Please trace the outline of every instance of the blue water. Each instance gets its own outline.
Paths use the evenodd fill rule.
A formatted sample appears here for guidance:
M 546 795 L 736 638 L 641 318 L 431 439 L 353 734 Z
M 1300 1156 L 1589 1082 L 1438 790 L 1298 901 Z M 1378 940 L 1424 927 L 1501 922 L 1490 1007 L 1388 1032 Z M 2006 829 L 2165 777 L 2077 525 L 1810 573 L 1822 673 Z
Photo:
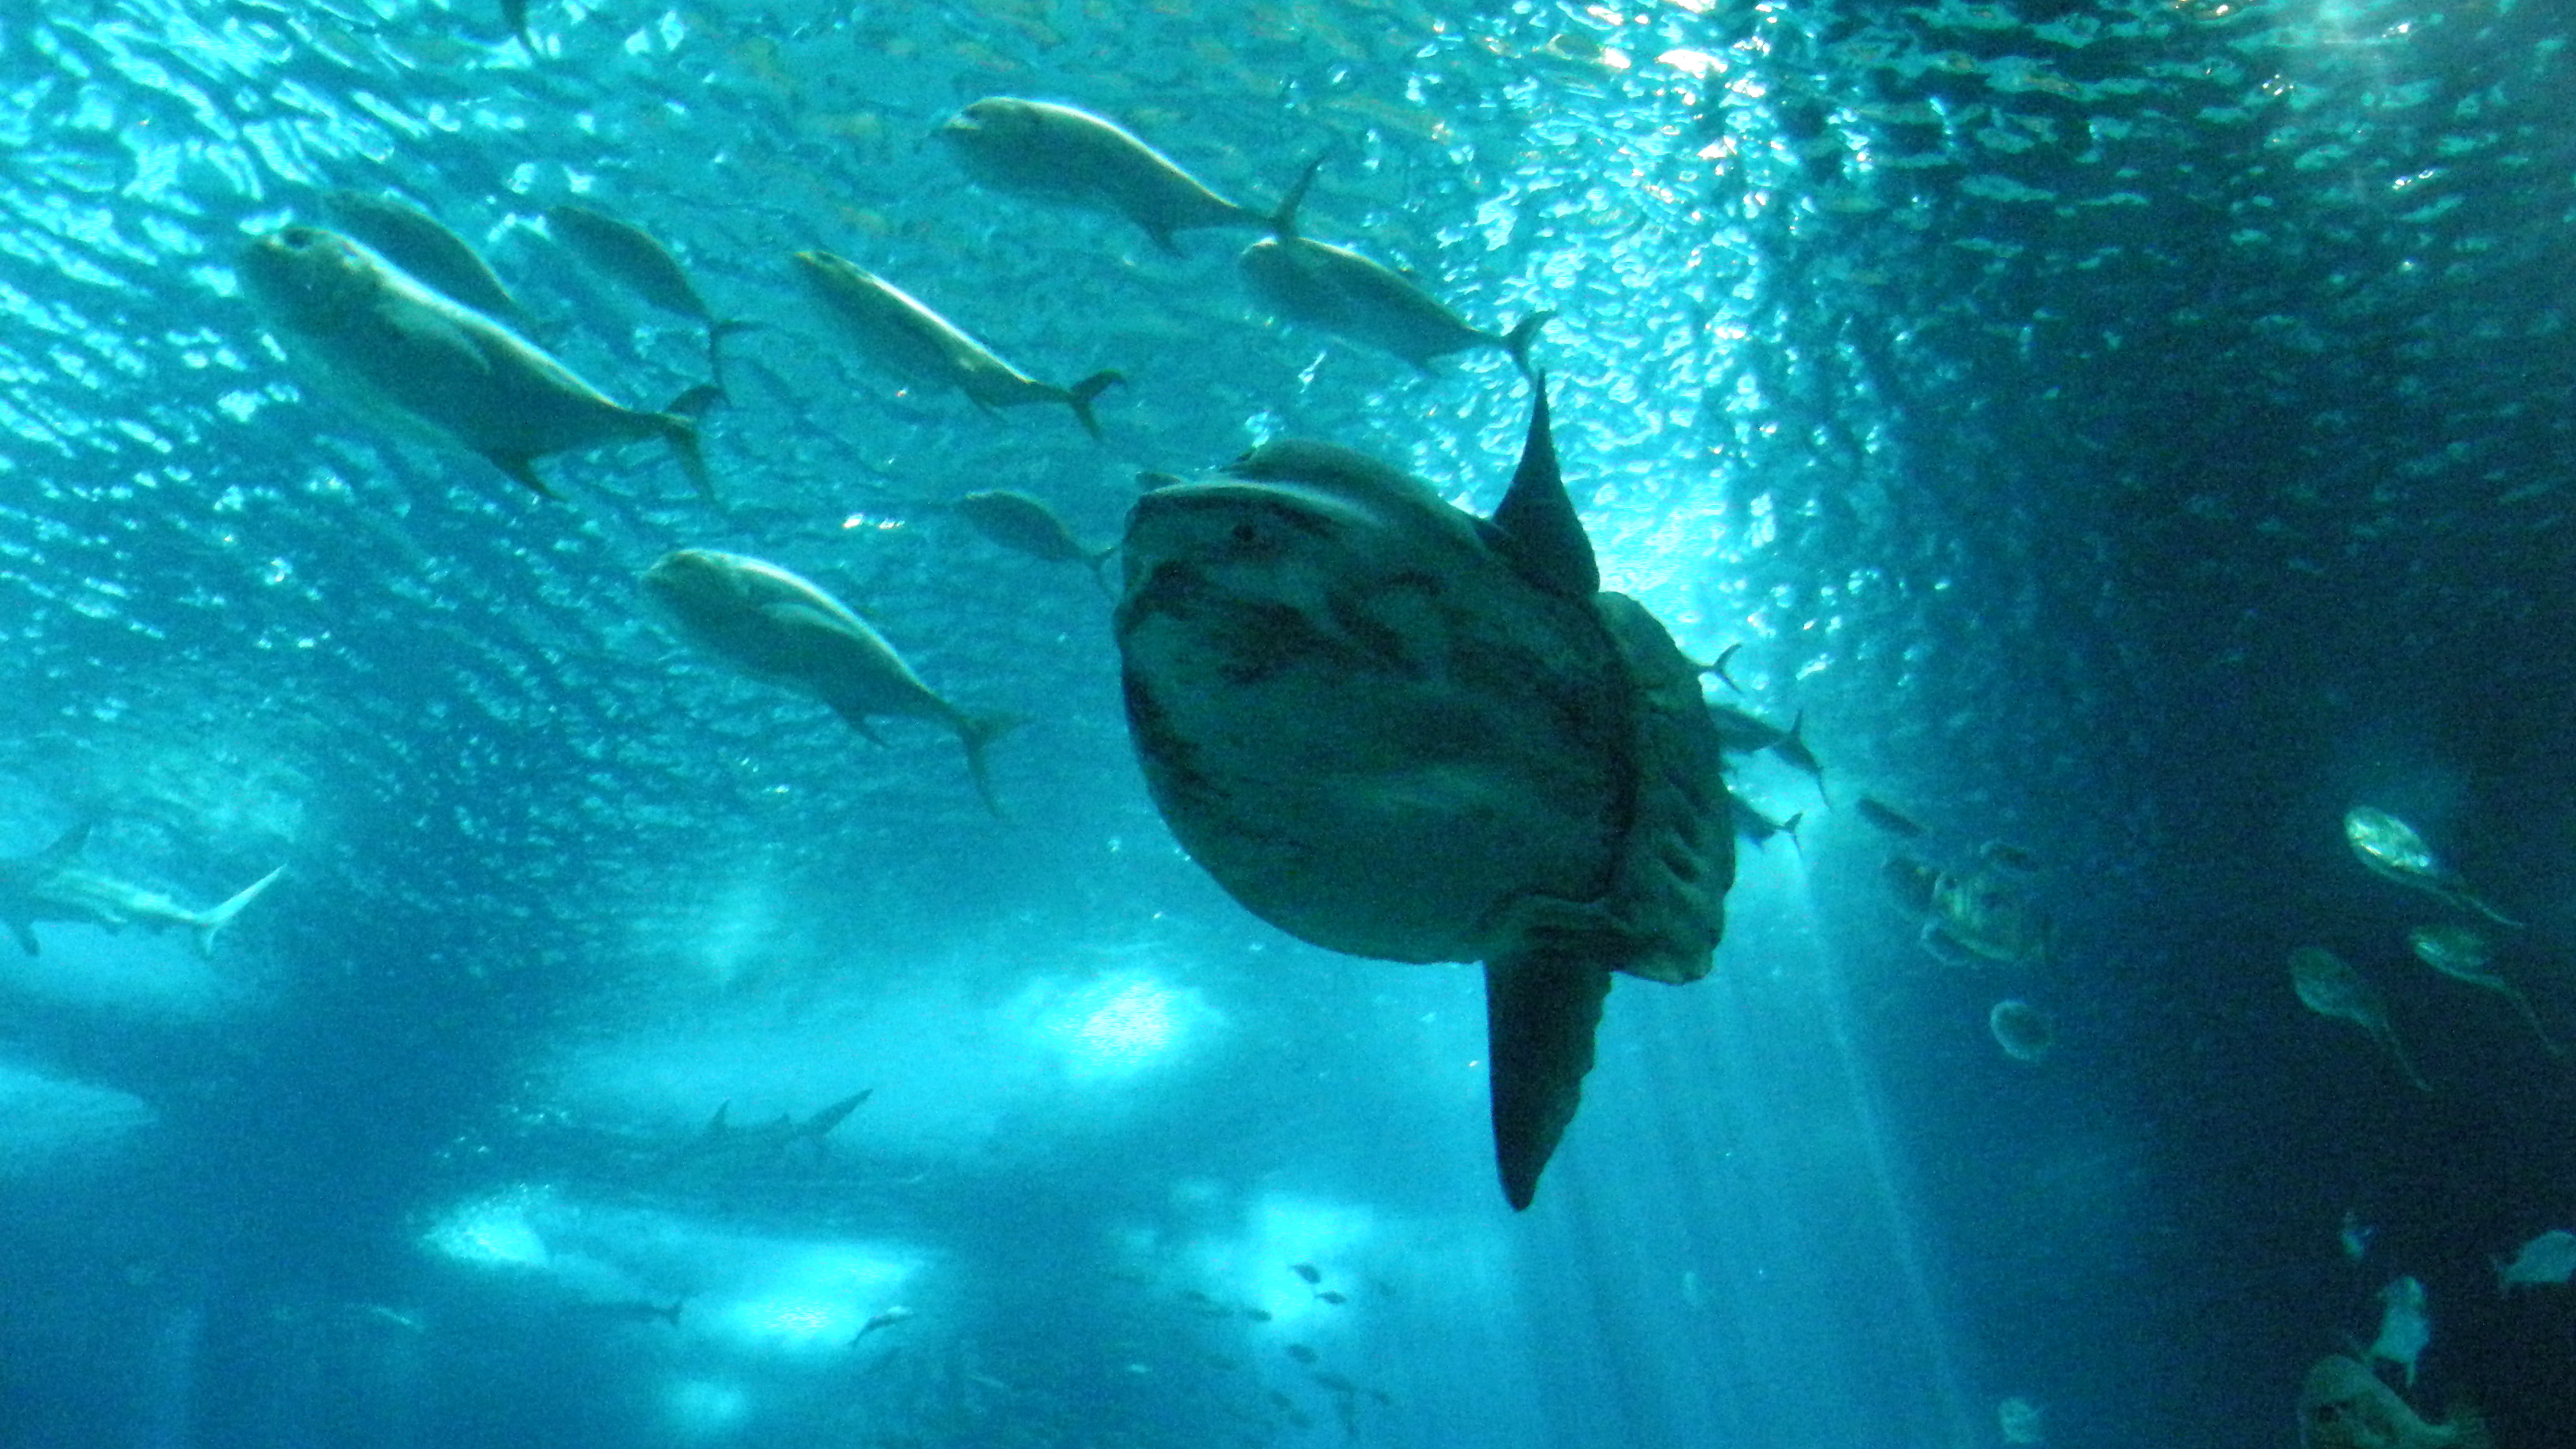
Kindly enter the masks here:
M 15 1446 L 1722 1446 L 1949 1449 L 2005 1443 L 2000 1407 L 2025 1399 L 2058 1446 L 2287 1446 L 2308 1363 L 2374 1337 L 2381 1284 L 2419 1277 L 2434 1318 L 2413 1401 L 2481 1405 L 2505 1445 L 2563 1444 L 2576 1385 L 2570 1288 L 2497 1295 L 2489 1256 L 2576 1219 L 2571 1076 L 2504 1002 L 2416 963 L 2404 932 L 2454 913 L 2362 868 L 2338 837 L 2356 803 L 2398 812 L 2512 916 L 2499 964 L 2574 1039 L 2576 578 L 2568 569 L 2576 85 L 2568 16 L 2533 0 L 1425 6 L 1412 1 L 531 6 L 523 44 L 491 3 L 71 3 L 0 14 L 0 856 L 95 821 L 85 862 L 197 906 L 288 867 L 203 960 L 184 936 L 40 922 L 40 956 L 0 944 L 0 1443 Z M 1256 311 L 1219 231 L 1163 254 L 1126 223 L 975 190 L 928 136 L 984 94 L 1042 95 L 1117 116 L 1228 194 L 1265 209 L 1327 149 L 1304 226 L 1393 264 L 1493 331 L 1543 306 L 1560 450 L 1604 569 L 1703 659 L 1736 642 L 1737 705 L 1805 725 L 1824 788 L 1768 754 L 1740 762 L 1738 792 L 1800 833 L 1746 851 L 1713 975 L 1616 987 L 1582 1111 L 1526 1215 L 1494 1186 L 1475 973 L 1335 958 L 1258 924 L 1177 850 L 1129 754 L 1106 604 L 1083 570 L 1002 551 L 938 505 L 977 488 L 1039 495 L 1093 543 L 1115 538 L 1139 469 L 1194 472 L 1284 433 L 1333 439 L 1399 462 L 1480 511 L 1501 496 L 1530 396 L 1499 352 L 1413 368 Z M 578 199 L 661 236 L 725 316 L 731 403 L 706 421 L 720 512 L 650 443 L 545 459 L 550 503 L 473 457 L 400 440 L 310 390 L 265 337 L 232 260 L 339 189 L 404 195 L 483 251 L 569 366 L 639 407 L 704 380 L 703 340 L 550 241 L 540 213 Z M 1031 719 L 992 749 L 1005 820 L 983 812 L 945 731 L 893 720 L 873 747 L 820 707 L 710 665 L 643 608 L 637 575 L 680 545 L 772 558 L 849 599 L 949 698 Z M 1119 368 L 1096 444 L 1053 407 L 995 413 L 887 378 L 824 325 L 789 258 L 818 246 L 887 274 L 1049 381 Z M 1892 851 L 1962 874 L 1988 839 L 2027 849 L 2056 948 L 2019 968 L 1942 959 L 1882 876 Z M 2313 942 L 2377 982 L 2429 1096 L 2354 1029 L 2301 1008 L 2283 962 Z M 2054 1016 L 2055 1052 L 2011 1061 L 1984 1024 L 2004 996 Z M 867 1089 L 820 1148 L 757 1136 Z M 1853 808 L 1867 793 L 1931 827 L 1902 845 Z

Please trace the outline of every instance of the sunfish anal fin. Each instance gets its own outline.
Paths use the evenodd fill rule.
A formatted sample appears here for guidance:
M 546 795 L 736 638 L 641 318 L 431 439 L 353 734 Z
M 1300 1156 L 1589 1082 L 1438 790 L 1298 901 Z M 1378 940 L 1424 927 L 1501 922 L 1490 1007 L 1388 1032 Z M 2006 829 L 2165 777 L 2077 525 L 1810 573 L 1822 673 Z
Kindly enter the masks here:
M 1515 1211 L 1527 1208 L 1533 1199 L 1539 1177 L 1576 1113 L 1583 1079 L 1595 1060 L 1594 1037 L 1610 985 L 1610 971 L 1546 951 L 1489 961 L 1485 966 L 1492 1118 L 1500 1176 L 1506 1197 Z
M 1534 377 L 1535 402 L 1523 452 L 1510 487 L 1491 519 L 1502 549 L 1515 568 L 1527 581 L 1550 592 L 1587 599 L 1601 589 L 1593 548 L 1563 485 L 1553 444 L 1545 375 Z

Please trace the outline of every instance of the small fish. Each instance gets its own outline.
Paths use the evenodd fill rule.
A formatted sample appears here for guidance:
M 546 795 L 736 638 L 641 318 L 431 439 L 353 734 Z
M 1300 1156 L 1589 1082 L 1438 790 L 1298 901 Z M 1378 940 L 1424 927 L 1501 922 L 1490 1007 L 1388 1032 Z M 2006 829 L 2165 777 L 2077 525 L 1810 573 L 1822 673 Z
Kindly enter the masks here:
M 1114 591 L 1104 571 L 1106 562 L 1117 554 L 1116 544 L 1091 549 L 1076 539 L 1061 518 L 1043 502 L 1019 491 L 1003 489 L 970 493 L 957 498 L 950 506 L 990 541 L 1044 561 L 1084 563 L 1104 590 Z
M 533 471 L 533 460 L 554 453 L 644 438 L 666 442 L 700 496 L 715 500 L 693 414 L 713 398 L 711 389 L 690 389 L 660 413 L 624 408 L 511 328 L 430 288 L 358 241 L 326 229 L 294 226 L 259 239 L 242 254 L 236 272 L 279 344 L 312 384 L 371 422 L 477 453 L 521 486 L 546 498 L 557 496 Z
M 1748 754 L 1770 748 L 1787 738 L 1788 732 L 1745 711 L 1727 705 L 1707 704 L 1707 712 L 1717 728 L 1722 748 L 1735 753 Z
M 1114 370 L 1100 371 L 1068 387 L 1039 382 L 905 292 L 853 263 L 825 251 L 809 250 L 795 254 L 805 277 L 831 314 L 863 354 L 890 372 L 918 385 L 951 387 L 987 409 L 1044 403 L 1066 404 L 1093 438 L 1103 436 L 1091 404 L 1102 391 L 1125 380 Z
M 1231 227 L 1280 228 L 1293 213 L 1302 184 L 1277 213 L 1266 215 L 1220 196 L 1135 135 L 1106 118 L 1065 105 L 1010 97 L 989 97 L 970 103 L 936 132 L 974 181 L 992 189 L 1046 202 L 1077 205 L 1126 217 L 1144 230 L 1164 252 L 1179 252 L 1172 234 L 1182 230 Z
M 2527 995 L 2512 982 L 2491 968 L 2495 946 L 2486 933 L 2473 925 L 2447 924 L 2414 928 L 2408 939 L 2416 957 L 2449 977 L 2503 996 L 2514 1006 L 2551 1054 L 2564 1057 L 2568 1052 L 2545 1029 Z
M 2356 1210 L 2347 1209 L 2339 1229 L 2338 1240 L 2345 1255 L 2350 1261 L 2359 1262 L 2367 1255 L 2370 1239 L 2375 1235 L 2375 1230 L 2363 1224 Z
M 1285 1352 L 1293 1359 L 1302 1364 L 1312 1365 L 1318 1361 L 1318 1354 L 1312 1348 L 1302 1344 L 1290 1344 L 1285 1347 Z
M 1784 735 L 1770 746 L 1772 753 L 1815 780 L 1821 798 L 1826 798 L 1824 769 L 1803 738 L 1803 711 Z
M 2500 1255 L 2493 1260 L 2498 1273 L 2500 1297 L 2516 1286 L 2563 1285 L 2576 1276 L 2576 1234 L 2565 1230 L 2552 1230 L 2540 1234 L 2522 1245 L 2509 1262 Z
M 1916 913 L 1928 913 L 1933 909 L 1937 898 L 1941 872 L 1927 864 L 1906 856 L 1890 856 L 1882 868 L 1882 878 L 1894 898 L 1907 910 Z
M 1872 797 L 1864 795 L 1855 802 L 1858 813 L 1869 823 L 1904 839 L 1921 838 L 1926 832 L 1926 828 L 1905 814 Z
M 1334 1306 L 1342 1306 L 1348 1302 L 1347 1296 L 1337 1291 L 1331 1290 L 1322 1290 L 1313 1295 L 1316 1300 Z
M 2302 1003 L 2316 1014 L 2357 1026 L 2383 1047 L 2417 1089 L 2430 1093 L 2433 1089 L 2414 1066 L 2395 1033 L 2378 993 L 2355 968 L 2328 949 L 2305 945 L 2292 951 L 2288 961 L 2293 988 Z
M 1319 1283 L 1322 1277 L 1320 1270 L 1310 1263 L 1302 1262 L 1290 1265 L 1290 1270 L 1306 1283 L 1312 1285 Z
M 1269 1322 L 1273 1321 L 1274 1316 L 1270 1311 L 1257 1307 L 1248 1307 L 1243 1310 L 1246 1318 L 1256 1322 Z
M 2460 875 L 2441 862 L 2408 821 L 2372 807 L 2357 806 L 2348 811 L 2343 822 L 2347 843 L 2359 860 L 2374 873 L 2408 887 L 2422 890 L 2504 926 L 2519 928 L 2522 923 L 2507 916 L 2469 890 Z
M 1746 801 L 1741 795 L 1730 792 L 1729 804 L 1733 827 L 1738 837 L 1760 847 L 1776 835 L 1787 834 L 1802 855 L 1803 846 L 1796 832 L 1803 819 L 1803 811 L 1783 820 L 1774 820 Z
M 426 212 L 391 198 L 337 189 L 324 195 L 324 209 L 345 234 L 363 243 L 422 284 L 525 335 L 534 335 L 534 319 L 506 288 L 484 258 L 467 242 Z
M 2379 1331 L 2366 1356 L 2374 1362 L 2384 1361 L 2402 1369 L 2406 1387 L 2413 1388 L 2419 1358 L 2431 1339 L 2426 1290 L 2418 1278 L 2402 1275 L 2386 1284 L 2377 1295 L 2384 1308 Z
M 1314 173 L 1311 168 L 1277 218 L 1274 235 L 1253 243 L 1237 259 L 1250 290 L 1277 316 L 1391 354 L 1429 375 L 1436 358 L 1471 349 L 1500 348 L 1524 375 L 1530 374 L 1529 345 L 1553 313 L 1535 310 L 1502 335 L 1477 329 L 1400 273 L 1347 248 L 1302 237 L 1294 229 L 1294 211 Z
M 902 1306 L 894 1306 L 881 1310 L 866 1320 L 850 1342 L 854 1345 L 874 1332 L 912 1319 L 917 1316 L 915 1310 Z
M 2304 1379 L 2298 1407 L 2301 1449 L 2492 1449 L 2492 1441 L 2484 1425 L 2474 1414 L 2462 1413 L 2440 1426 L 2426 1422 L 2363 1363 L 2341 1354 L 2319 1360 Z
M 932 691 L 881 636 L 844 603 L 810 582 L 768 562 L 713 550 L 681 549 L 662 556 L 643 576 L 645 591 L 689 640 L 745 677 L 800 691 L 826 704 L 869 739 L 882 743 L 868 719 L 878 715 L 907 715 L 941 724 L 959 736 L 977 792 L 997 817 L 1001 813 L 987 774 L 984 751 L 993 740 L 1022 721 L 1012 716 L 969 716 Z
M 280 866 L 215 907 L 201 911 L 188 909 L 165 895 L 77 865 L 76 861 L 93 828 L 87 822 L 71 828 L 40 852 L 0 862 L 0 917 L 27 956 L 38 955 L 41 947 L 32 927 L 40 921 L 92 924 L 114 931 L 133 924 L 152 930 L 179 927 L 189 930 L 199 956 L 210 956 L 220 933 L 279 879 L 285 868 Z
M 548 208 L 545 215 L 549 231 L 589 264 L 620 282 L 652 305 L 706 327 L 710 372 L 717 386 L 722 388 L 721 337 L 760 326 L 758 322 L 719 318 L 696 290 L 681 265 L 659 241 L 638 226 L 600 211 L 571 203 Z

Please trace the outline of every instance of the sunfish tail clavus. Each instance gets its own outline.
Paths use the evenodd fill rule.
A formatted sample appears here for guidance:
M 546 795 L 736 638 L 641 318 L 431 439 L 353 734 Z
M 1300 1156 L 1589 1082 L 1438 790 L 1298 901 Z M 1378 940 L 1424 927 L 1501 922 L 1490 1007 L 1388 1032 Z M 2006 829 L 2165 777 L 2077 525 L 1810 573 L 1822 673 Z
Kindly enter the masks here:
M 1698 670 L 1640 604 L 1601 588 L 1590 546 L 1558 472 L 1543 384 L 1513 484 L 1491 520 L 1458 511 L 1425 483 L 1349 449 L 1292 440 L 1266 444 L 1213 478 L 1160 485 L 1136 500 L 1122 547 L 1125 588 L 1115 616 L 1131 734 L 1152 796 L 1186 850 L 1238 901 L 1276 926 L 1326 949 L 1394 961 L 1482 961 L 1487 989 L 1493 1128 L 1505 1197 L 1522 1208 L 1575 1113 L 1612 972 L 1685 983 L 1709 971 L 1735 863 L 1719 740 L 1701 699 Z
M 869 719 L 899 714 L 933 721 L 958 735 L 976 791 L 994 815 L 1003 814 L 990 782 L 984 753 L 992 741 L 1024 721 L 1013 715 L 969 715 L 930 689 L 883 637 L 840 600 L 797 574 L 763 560 L 694 547 L 665 554 L 642 577 L 647 596 L 690 642 L 744 676 L 801 692 L 822 702 L 872 741 L 883 743 Z
M 712 387 L 692 388 L 661 413 L 630 409 L 608 398 L 541 348 L 500 323 L 422 284 L 369 248 L 325 228 L 294 226 L 256 240 L 240 257 L 238 275 L 276 339 L 310 382 L 354 411 L 392 429 L 475 452 L 533 493 L 555 496 L 533 470 L 534 459 L 559 452 L 645 438 L 664 441 L 701 497 L 716 497 L 702 457 L 694 413 L 714 398 Z
M 1091 403 L 1106 388 L 1125 380 L 1116 370 L 1101 370 L 1067 387 L 1040 382 L 1007 361 L 916 298 L 846 259 L 818 249 L 795 254 L 802 274 L 850 340 L 873 361 L 898 376 L 919 384 L 951 387 L 988 410 L 1050 402 L 1065 404 L 1094 439 L 1103 436 Z
M 218 935 L 280 878 L 285 868 L 280 866 L 212 908 L 193 911 L 161 893 L 80 866 L 77 859 L 92 830 L 86 823 L 74 827 L 35 855 L 0 862 L 0 916 L 24 952 L 32 957 L 41 949 L 32 927 L 39 921 L 85 923 L 116 930 L 132 924 L 154 929 L 177 927 L 188 930 L 199 955 L 210 955 Z

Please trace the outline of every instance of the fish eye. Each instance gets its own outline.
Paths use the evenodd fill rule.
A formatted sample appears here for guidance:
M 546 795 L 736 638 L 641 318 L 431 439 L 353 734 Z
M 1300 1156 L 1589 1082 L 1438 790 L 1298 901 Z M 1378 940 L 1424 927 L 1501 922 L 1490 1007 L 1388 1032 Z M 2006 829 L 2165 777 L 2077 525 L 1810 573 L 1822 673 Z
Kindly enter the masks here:
M 1248 522 L 1238 522 L 1231 528 L 1231 539 L 1238 545 L 1248 546 L 1258 542 L 1260 536 L 1259 531 L 1254 525 Z

